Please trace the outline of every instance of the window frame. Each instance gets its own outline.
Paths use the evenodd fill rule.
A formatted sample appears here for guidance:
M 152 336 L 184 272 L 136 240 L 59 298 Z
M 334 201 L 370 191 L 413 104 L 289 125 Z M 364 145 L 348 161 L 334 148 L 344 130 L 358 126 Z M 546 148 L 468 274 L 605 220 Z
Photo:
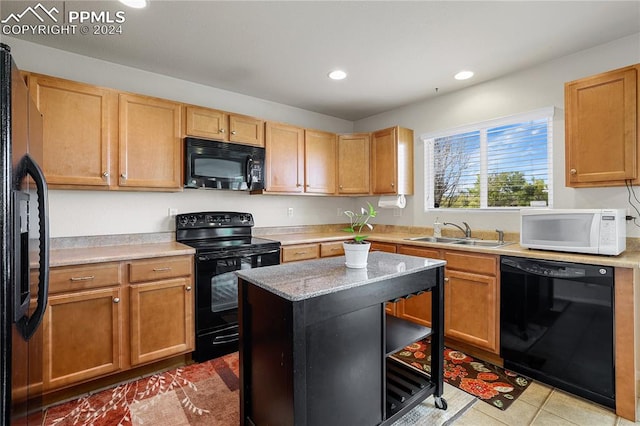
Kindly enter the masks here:
M 424 145 L 424 212 L 447 211 L 463 212 L 468 211 L 515 211 L 524 208 L 534 208 L 538 206 L 493 207 L 487 206 L 488 200 L 488 184 L 487 129 L 537 120 L 547 119 L 547 158 L 548 200 L 547 205 L 538 207 L 543 208 L 553 208 L 553 124 L 555 116 L 555 107 L 546 107 L 526 112 L 484 121 L 439 131 L 422 134 L 420 138 Z M 434 147 L 435 139 L 468 133 L 480 131 L 480 207 L 474 208 L 468 208 L 434 207 L 435 176 L 434 161 Z

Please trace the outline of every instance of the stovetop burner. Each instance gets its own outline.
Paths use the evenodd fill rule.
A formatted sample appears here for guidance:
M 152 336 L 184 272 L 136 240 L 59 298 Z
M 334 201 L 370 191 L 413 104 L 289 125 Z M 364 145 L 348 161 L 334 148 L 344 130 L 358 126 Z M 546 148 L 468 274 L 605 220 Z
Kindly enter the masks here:
M 194 248 L 199 252 L 204 251 L 210 252 L 217 251 L 222 251 L 230 249 L 243 249 L 272 244 L 280 244 L 276 241 L 253 237 L 243 237 L 243 238 L 224 240 L 211 240 L 181 241 L 181 242 Z

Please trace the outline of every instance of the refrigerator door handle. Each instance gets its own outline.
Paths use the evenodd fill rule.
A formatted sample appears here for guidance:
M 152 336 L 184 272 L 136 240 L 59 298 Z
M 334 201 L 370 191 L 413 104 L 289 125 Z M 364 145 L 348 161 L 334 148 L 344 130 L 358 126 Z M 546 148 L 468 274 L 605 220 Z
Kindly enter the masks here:
M 39 230 L 39 280 L 37 300 L 37 306 L 30 318 L 24 317 L 19 323 L 21 332 L 25 340 L 29 340 L 33 335 L 42 321 L 45 311 L 48 299 L 49 277 L 49 235 L 48 212 L 48 190 L 44 174 L 36 162 L 27 154 L 22 159 L 17 169 L 17 178 L 16 183 L 21 182 L 24 177 L 30 176 L 36 185 L 38 206 Z M 22 268 L 29 270 L 29 258 L 22 260 Z

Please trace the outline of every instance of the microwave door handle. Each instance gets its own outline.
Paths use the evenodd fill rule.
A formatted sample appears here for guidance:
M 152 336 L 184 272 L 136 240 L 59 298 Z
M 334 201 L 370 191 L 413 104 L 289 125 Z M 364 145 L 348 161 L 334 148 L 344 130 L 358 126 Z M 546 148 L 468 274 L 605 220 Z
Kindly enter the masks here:
M 246 177 L 245 175 L 247 185 L 250 189 L 252 184 L 251 179 L 251 172 L 253 165 L 254 161 L 252 156 L 248 154 L 246 161 Z
M 27 175 L 31 176 L 36 185 L 38 205 L 39 231 L 39 280 L 37 300 L 37 306 L 31 317 L 27 319 L 22 328 L 23 337 L 28 340 L 32 337 L 43 319 L 48 299 L 49 277 L 49 234 L 48 211 L 48 190 L 44 174 L 36 162 L 27 154 L 23 158 L 25 170 Z M 22 261 L 22 268 L 29 268 L 29 261 L 28 258 Z

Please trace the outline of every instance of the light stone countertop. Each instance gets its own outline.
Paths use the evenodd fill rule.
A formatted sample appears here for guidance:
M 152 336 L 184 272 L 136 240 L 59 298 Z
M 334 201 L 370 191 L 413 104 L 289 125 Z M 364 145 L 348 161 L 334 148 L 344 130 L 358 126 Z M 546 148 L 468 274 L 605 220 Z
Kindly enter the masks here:
M 299 301 L 364 285 L 446 265 L 444 261 L 405 255 L 381 252 L 370 252 L 366 268 L 346 268 L 344 256 L 318 259 L 236 271 L 238 276 L 258 286 L 290 301 Z
M 537 250 L 533 250 L 521 247 L 517 242 L 497 248 L 482 247 L 443 243 L 423 242 L 407 240 L 407 238 L 414 238 L 418 236 L 430 236 L 430 235 L 396 232 L 371 232 L 366 240 L 371 241 L 433 248 L 465 251 L 501 255 L 506 255 L 539 259 L 617 267 L 632 268 L 640 268 L 640 251 L 628 250 L 617 256 L 594 255 Z M 284 234 L 274 234 L 264 235 L 264 237 L 281 242 L 283 246 L 299 244 L 341 241 L 350 239 L 349 234 L 338 231 L 330 231 L 328 232 L 319 232 Z M 504 240 L 510 241 L 509 237 Z
M 169 256 L 188 255 L 195 253 L 195 249 L 186 245 L 175 242 L 165 242 L 161 243 L 135 244 L 129 244 L 89 247 L 67 248 L 62 248 L 51 250 L 50 255 L 50 267 L 97 263 L 115 261 L 123 261 L 136 259 L 153 258 Z

